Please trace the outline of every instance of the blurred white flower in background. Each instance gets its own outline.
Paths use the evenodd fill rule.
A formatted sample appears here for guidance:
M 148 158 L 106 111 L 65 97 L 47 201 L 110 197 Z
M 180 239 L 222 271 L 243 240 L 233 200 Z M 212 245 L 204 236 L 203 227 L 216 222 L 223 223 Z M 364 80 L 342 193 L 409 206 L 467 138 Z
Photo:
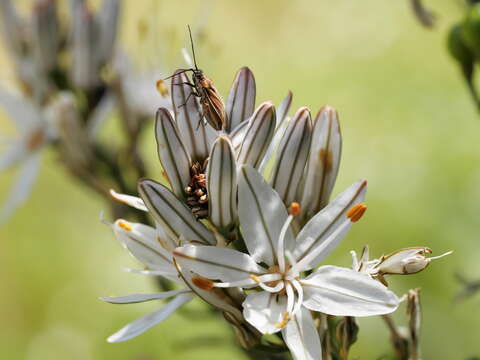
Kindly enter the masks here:
M 17 134 L 10 138 L 1 138 L 2 151 L 0 155 L 0 173 L 10 168 L 17 167 L 18 173 L 14 180 L 10 191 L 0 208 L 0 224 L 4 223 L 16 209 L 19 206 L 27 200 L 38 174 L 41 158 L 41 152 L 46 145 L 53 141 L 56 135 L 56 130 L 48 120 L 46 112 L 28 99 L 21 96 L 10 93 L 3 89 L 0 89 L 0 105 L 6 112 L 9 118 L 17 130 Z

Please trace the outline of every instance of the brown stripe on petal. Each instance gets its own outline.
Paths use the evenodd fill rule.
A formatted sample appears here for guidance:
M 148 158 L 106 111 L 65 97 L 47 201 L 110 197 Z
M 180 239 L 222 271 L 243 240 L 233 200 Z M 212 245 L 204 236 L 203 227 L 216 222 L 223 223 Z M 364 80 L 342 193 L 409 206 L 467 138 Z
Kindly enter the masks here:
M 331 171 L 333 162 L 333 156 L 332 152 L 325 148 L 321 148 L 319 152 L 319 158 L 322 163 L 324 168 L 324 172 L 326 173 Z
M 27 150 L 31 152 L 35 151 L 36 150 L 43 144 L 45 137 L 45 133 L 42 129 L 38 129 L 31 133 L 27 140 Z

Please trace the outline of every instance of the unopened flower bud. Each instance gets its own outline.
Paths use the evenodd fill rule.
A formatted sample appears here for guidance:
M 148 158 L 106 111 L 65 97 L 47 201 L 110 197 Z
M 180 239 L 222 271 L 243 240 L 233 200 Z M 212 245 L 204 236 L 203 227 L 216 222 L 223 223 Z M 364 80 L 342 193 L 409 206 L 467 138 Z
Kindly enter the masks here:
M 378 273 L 383 275 L 394 274 L 414 274 L 419 272 L 426 268 L 431 261 L 432 260 L 451 254 L 451 251 L 436 257 L 427 257 L 428 254 L 432 253 L 431 249 L 427 247 L 413 247 L 399 250 L 388 255 L 382 257 L 377 267 Z

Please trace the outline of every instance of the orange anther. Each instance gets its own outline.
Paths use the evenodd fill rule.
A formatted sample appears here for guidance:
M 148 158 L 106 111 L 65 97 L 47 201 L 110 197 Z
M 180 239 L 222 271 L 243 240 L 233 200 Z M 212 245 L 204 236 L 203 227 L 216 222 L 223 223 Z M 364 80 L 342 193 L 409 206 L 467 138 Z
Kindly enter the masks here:
M 363 215 L 365 212 L 367 208 L 367 206 L 363 203 L 358 203 L 350 208 L 347 213 L 347 217 L 353 222 L 355 222 L 359 220 Z
M 117 223 L 119 227 L 125 230 L 130 232 L 131 231 L 133 230 L 133 227 L 129 224 L 125 222 L 121 221 L 118 221 Z
M 214 282 L 210 280 L 203 277 L 198 276 L 192 278 L 192 283 L 199 288 L 208 291 L 214 288 Z
M 298 215 L 300 213 L 301 209 L 300 204 L 297 202 L 292 202 L 289 209 L 289 215 L 294 216 Z

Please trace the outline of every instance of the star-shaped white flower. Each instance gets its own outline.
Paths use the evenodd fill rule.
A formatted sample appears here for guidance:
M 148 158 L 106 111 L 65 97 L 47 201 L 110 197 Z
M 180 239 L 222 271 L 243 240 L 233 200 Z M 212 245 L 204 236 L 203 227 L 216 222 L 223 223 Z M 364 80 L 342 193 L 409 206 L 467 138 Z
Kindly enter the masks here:
M 18 131 L 18 137 L 11 139 L 0 139 L 4 143 L 0 156 L 0 172 L 17 165 L 20 167 L 18 174 L 10 191 L 7 197 L 0 208 L 0 224 L 6 221 L 19 206 L 26 201 L 31 191 L 33 185 L 37 176 L 40 164 L 40 153 L 43 148 L 54 136 L 55 131 L 46 119 L 42 110 L 34 105 L 30 100 L 10 93 L 3 89 L 0 89 L 0 105 L 7 113 Z
M 165 320 L 178 308 L 197 296 L 218 309 L 228 316 L 233 324 L 241 327 L 244 322 L 242 314 L 238 306 L 230 301 L 220 288 L 218 292 L 206 291 L 194 285 L 191 272 L 187 269 L 181 271 L 173 260 L 172 250 L 178 246 L 180 240 L 185 238 L 184 234 L 195 239 L 197 243 L 209 244 L 214 241 L 214 237 L 194 217 L 186 207 L 162 186 L 146 180 L 142 187 L 143 197 L 151 199 L 152 192 L 156 192 L 159 196 L 152 201 L 147 199 L 146 205 L 142 199 L 135 196 L 121 194 L 111 191 L 112 195 L 115 199 L 142 211 L 149 211 L 156 220 L 156 228 L 139 223 L 133 223 L 122 219 L 116 220 L 114 224 L 110 224 L 118 240 L 130 253 L 135 259 L 145 266 L 147 270 L 128 269 L 129 271 L 146 275 L 163 277 L 176 283 L 178 290 L 147 294 L 134 294 L 117 297 L 103 297 L 102 300 L 116 304 L 136 303 L 155 300 L 173 299 L 159 309 L 138 319 L 127 325 L 108 338 L 108 342 L 119 342 L 128 340 L 141 334 L 155 325 Z M 244 340 L 249 341 L 247 334 Z M 244 298 L 239 293 L 240 299 Z M 164 216 L 160 215 L 160 209 Z
M 173 281 L 180 285 L 180 289 L 176 290 L 149 294 L 134 294 L 117 297 L 102 297 L 101 299 L 108 302 L 116 304 L 124 304 L 135 303 L 173 298 L 169 303 L 157 310 L 142 317 L 127 325 L 108 338 L 108 342 L 119 342 L 128 340 L 141 334 L 153 326 L 161 322 L 167 318 L 178 308 L 192 299 L 195 295 L 178 276 L 177 270 L 173 263 L 172 254 L 162 246 L 158 239 L 162 239 L 166 242 L 166 235 L 161 233 L 161 228 L 156 229 L 146 225 L 138 223 L 132 223 L 125 220 L 119 219 L 112 225 L 115 235 L 120 242 L 131 254 L 136 259 L 146 266 L 149 270 L 140 270 L 130 269 L 130 271 L 148 275 L 161 276 Z
M 185 266 L 202 277 L 192 279 L 194 283 L 205 290 L 226 287 L 240 287 L 258 290 L 250 292 L 243 304 L 243 312 L 246 320 L 265 335 L 280 331 L 295 359 L 321 359 L 321 344 L 310 311 L 315 311 L 338 316 L 367 316 L 391 313 L 398 307 L 399 300 L 396 295 L 381 284 L 368 276 L 350 269 L 332 266 L 322 266 L 307 277 L 302 276 L 304 272 L 313 269 L 334 249 L 353 223 L 362 216 L 366 208 L 362 202 L 366 189 L 366 181 L 358 181 L 341 194 L 305 225 L 295 238 L 289 225 L 298 211 L 298 204 L 293 205 L 289 215 L 279 195 L 266 183 L 258 172 L 249 166 L 243 166 L 240 171 L 239 188 L 239 212 L 240 226 L 249 255 L 232 249 L 208 246 L 187 245 L 174 250 L 175 257 L 181 266 Z

